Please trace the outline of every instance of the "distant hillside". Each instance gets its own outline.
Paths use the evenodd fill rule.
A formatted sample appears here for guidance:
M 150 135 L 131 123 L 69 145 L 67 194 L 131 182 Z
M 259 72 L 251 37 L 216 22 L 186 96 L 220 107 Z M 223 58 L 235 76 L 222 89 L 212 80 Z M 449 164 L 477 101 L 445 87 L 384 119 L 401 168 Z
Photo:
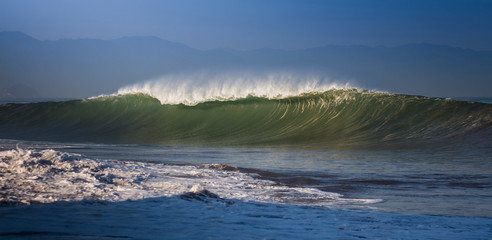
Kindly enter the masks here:
M 14 84 L 16 83 L 9 85 L 0 85 L 0 100 L 15 99 L 27 99 L 40 98 L 41 96 L 33 89 L 29 87 L 22 84 Z
M 227 49 L 220 49 L 204 51 L 194 49 L 182 44 L 168 41 L 154 37 L 128 37 L 112 40 L 83 39 L 48 41 L 40 41 L 20 32 L 0 32 L 0 86 L 12 86 L 16 84 L 27 86 L 44 97 L 86 97 L 115 92 L 121 86 L 171 73 L 202 71 L 226 71 L 230 70 L 253 71 L 263 70 L 311 71 L 342 80 L 355 80 L 361 87 L 402 93 L 432 96 L 492 96 L 492 51 L 481 51 L 429 44 L 412 44 L 396 47 L 336 46 L 331 45 L 322 47 L 293 51 L 270 49 L 260 49 L 248 51 L 239 51 Z

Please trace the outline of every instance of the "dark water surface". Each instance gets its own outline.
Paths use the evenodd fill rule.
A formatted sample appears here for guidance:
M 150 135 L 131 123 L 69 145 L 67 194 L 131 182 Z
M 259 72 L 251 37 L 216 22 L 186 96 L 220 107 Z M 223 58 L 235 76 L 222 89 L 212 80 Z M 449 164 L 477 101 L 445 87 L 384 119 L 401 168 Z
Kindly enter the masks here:
M 466 149 L 413 150 L 378 150 L 342 150 L 338 151 L 298 150 L 275 148 L 253 148 L 162 146 L 84 144 L 62 144 L 42 142 L 20 142 L 3 140 L 2 149 L 14 148 L 17 143 L 23 148 L 53 149 L 64 152 L 77 153 L 97 159 L 188 165 L 220 164 L 223 171 L 237 171 L 253 174 L 259 178 L 271 180 L 281 185 L 297 187 L 316 188 L 325 191 L 343 194 L 346 198 L 383 199 L 379 203 L 364 205 L 377 211 L 413 214 L 425 214 L 449 216 L 469 216 L 492 217 L 492 153 L 486 149 L 477 149 L 471 152 Z

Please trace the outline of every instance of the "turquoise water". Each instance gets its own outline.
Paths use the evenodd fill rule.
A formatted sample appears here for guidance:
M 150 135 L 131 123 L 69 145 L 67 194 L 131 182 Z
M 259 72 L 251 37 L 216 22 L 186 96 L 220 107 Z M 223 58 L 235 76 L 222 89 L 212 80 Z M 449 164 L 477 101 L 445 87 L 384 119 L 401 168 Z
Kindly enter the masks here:
M 252 96 L 234 100 L 202 102 L 192 106 L 181 104 L 175 105 L 163 104 L 156 98 L 143 94 L 135 94 L 107 96 L 90 99 L 58 102 L 47 102 L 24 104 L 8 104 L 0 105 L 0 137 L 4 138 L 66 142 L 90 142 L 116 144 L 175 145 L 281 147 L 297 149 L 309 148 L 326 150 L 349 149 L 391 149 L 432 148 L 444 145 L 454 145 L 469 144 L 490 147 L 490 138 L 492 134 L 492 105 L 488 104 L 442 99 L 374 92 L 356 89 L 340 89 L 317 93 L 307 93 L 292 97 L 273 99 Z

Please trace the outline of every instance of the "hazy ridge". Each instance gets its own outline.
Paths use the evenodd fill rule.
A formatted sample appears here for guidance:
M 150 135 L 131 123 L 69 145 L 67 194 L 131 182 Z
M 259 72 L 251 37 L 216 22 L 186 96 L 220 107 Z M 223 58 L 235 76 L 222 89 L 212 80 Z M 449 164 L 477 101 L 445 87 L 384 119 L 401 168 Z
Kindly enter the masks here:
M 432 96 L 455 96 L 488 97 L 492 88 L 492 51 L 482 51 L 422 43 L 391 47 L 345 46 L 326 45 L 322 47 L 291 51 L 272 49 L 261 49 L 242 51 L 228 49 L 198 50 L 179 43 L 172 42 L 154 37 L 127 37 L 111 40 L 83 39 L 65 39 L 54 41 L 41 41 L 19 32 L 0 32 L 0 86 L 1 98 L 32 97 L 87 97 L 115 92 L 119 87 L 168 74 L 205 71 L 210 72 L 236 71 L 241 72 L 284 71 L 299 73 L 305 72 L 329 76 L 336 80 L 356 82 L 361 88 L 385 90 L 390 92 Z M 19 90 L 18 86 L 25 86 L 24 90 Z M 17 92 L 12 91 L 14 84 Z

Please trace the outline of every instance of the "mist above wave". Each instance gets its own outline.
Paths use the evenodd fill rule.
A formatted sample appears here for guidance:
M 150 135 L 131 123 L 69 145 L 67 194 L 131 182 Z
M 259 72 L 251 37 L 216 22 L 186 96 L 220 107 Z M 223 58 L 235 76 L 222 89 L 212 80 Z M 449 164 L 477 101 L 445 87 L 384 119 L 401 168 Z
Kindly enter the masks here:
M 296 96 L 304 93 L 323 92 L 335 89 L 344 89 L 355 88 L 352 84 L 347 82 L 345 83 L 334 81 L 328 78 L 311 75 L 304 75 L 288 73 L 264 73 L 260 74 L 246 73 L 226 73 L 218 74 L 197 73 L 193 74 L 168 75 L 142 82 L 120 88 L 116 94 L 120 95 L 142 93 L 147 94 L 157 99 L 163 104 L 176 104 L 195 105 L 203 102 L 212 101 L 220 101 L 235 100 L 248 97 L 249 96 L 276 99 Z

